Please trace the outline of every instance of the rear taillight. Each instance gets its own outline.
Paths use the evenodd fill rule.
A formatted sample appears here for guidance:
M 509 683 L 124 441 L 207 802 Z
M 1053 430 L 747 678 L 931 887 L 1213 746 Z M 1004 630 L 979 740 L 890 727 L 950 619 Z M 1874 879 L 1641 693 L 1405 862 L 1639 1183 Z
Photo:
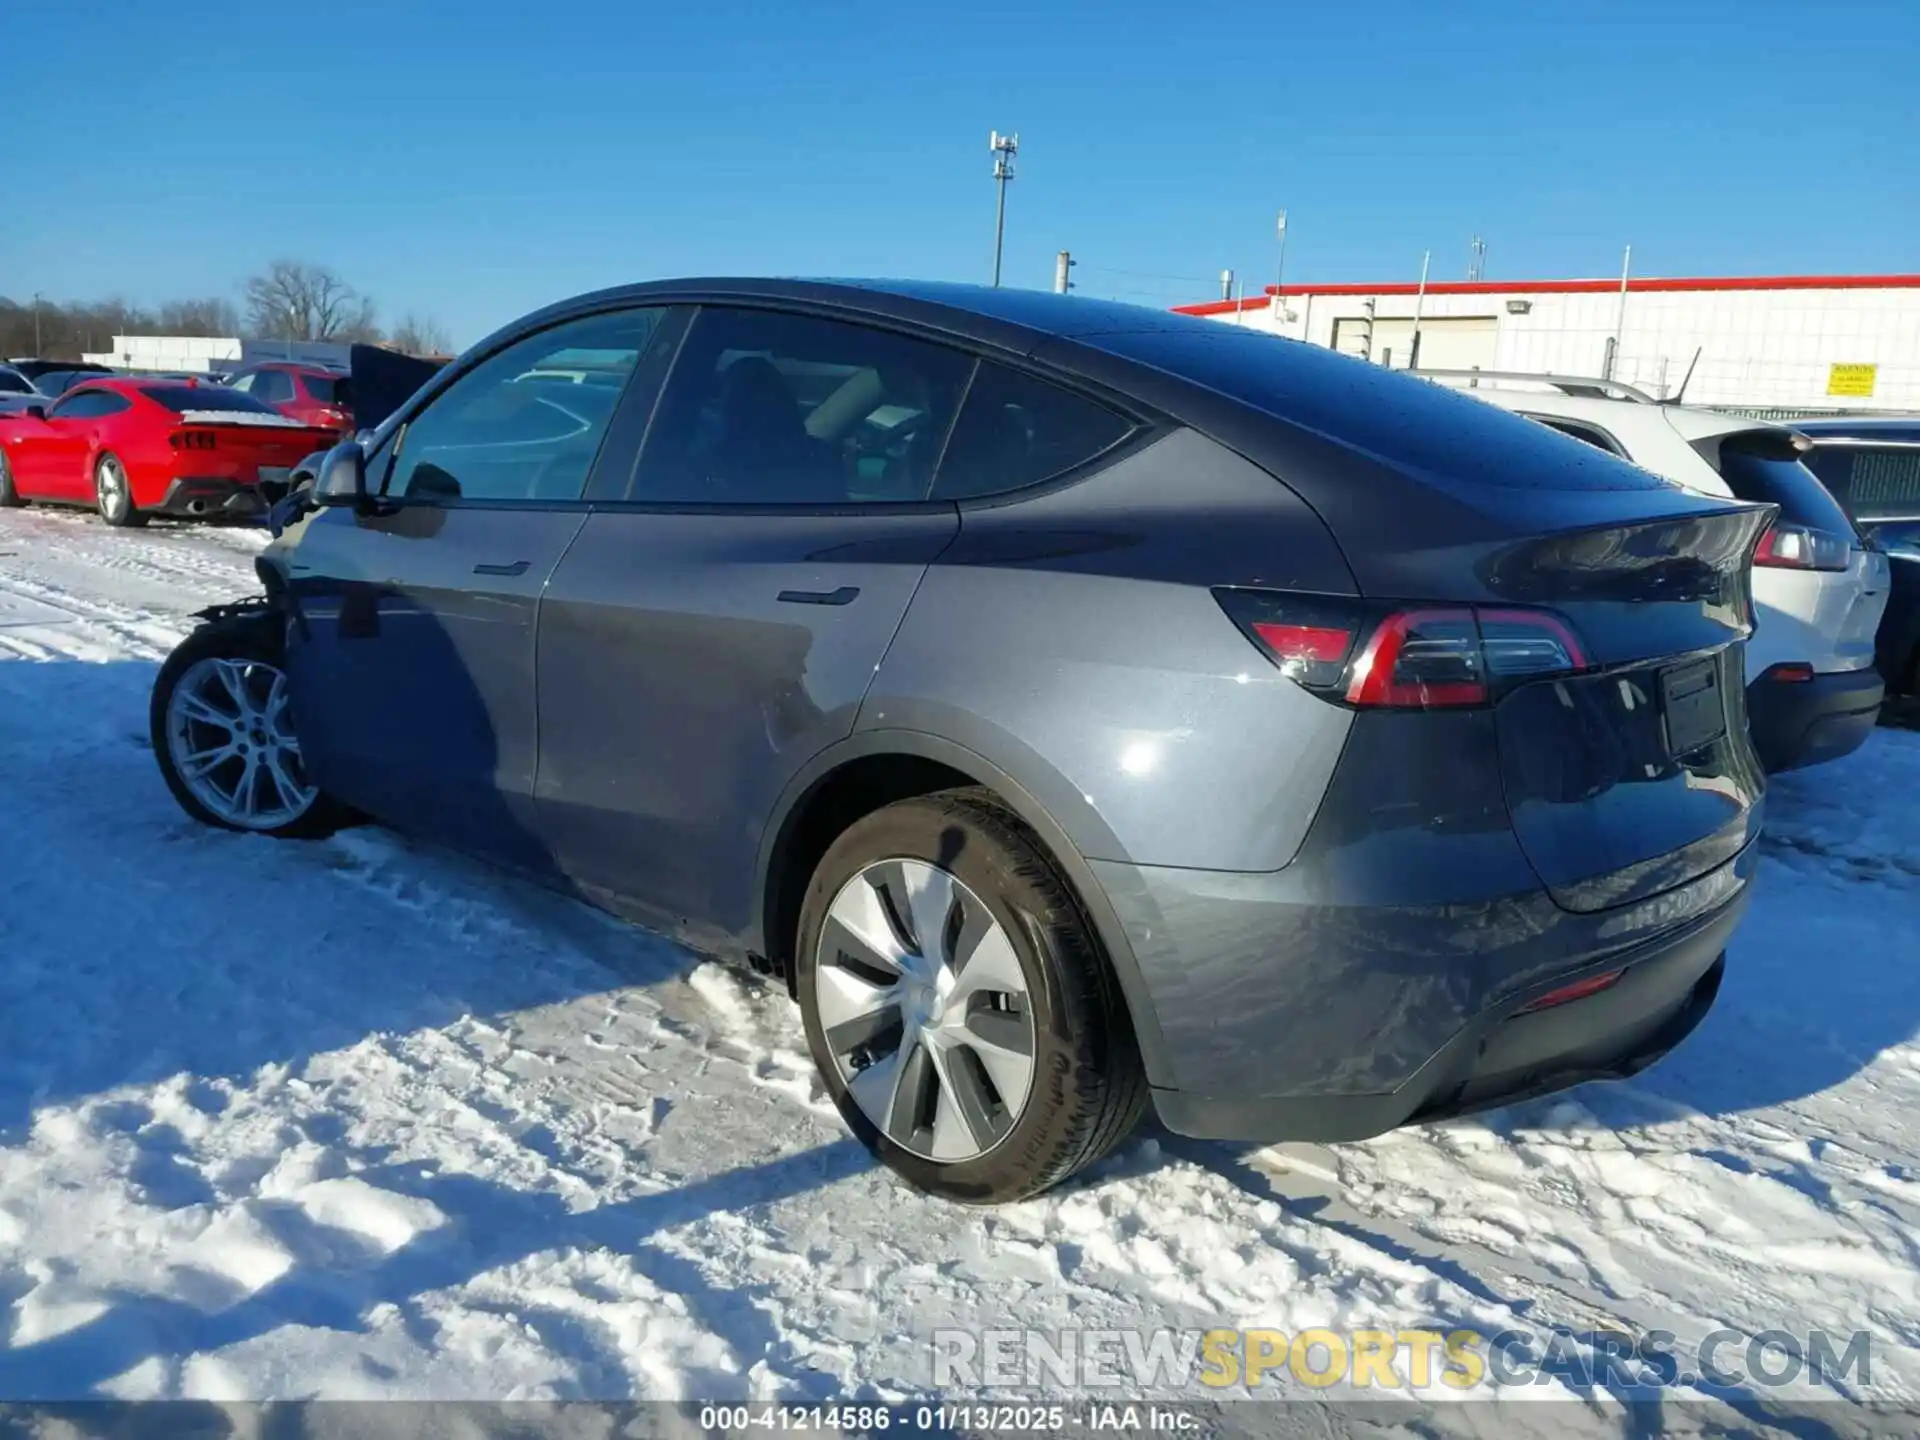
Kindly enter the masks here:
M 1848 539 L 1813 527 L 1786 522 L 1776 521 L 1762 536 L 1755 551 L 1754 564 L 1758 566 L 1818 571 L 1845 571 L 1849 566 L 1851 543 Z
M 1521 1007 L 1517 1014 L 1533 1013 L 1574 1002 L 1609 989 L 1623 977 L 1625 969 L 1615 969 L 1562 986 Z
M 1224 609 L 1278 666 L 1301 686 L 1330 700 L 1360 708 L 1426 709 L 1486 705 L 1517 683 L 1587 669 L 1586 653 L 1568 623 L 1553 612 L 1528 608 L 1403 605 L 1223 588 L 1215 592 Z
M 169 443 L 175 450 L 212 450 L 218 447 L 214 432 L 207 430 L 185 430 L 173 432 L 169 437 Z

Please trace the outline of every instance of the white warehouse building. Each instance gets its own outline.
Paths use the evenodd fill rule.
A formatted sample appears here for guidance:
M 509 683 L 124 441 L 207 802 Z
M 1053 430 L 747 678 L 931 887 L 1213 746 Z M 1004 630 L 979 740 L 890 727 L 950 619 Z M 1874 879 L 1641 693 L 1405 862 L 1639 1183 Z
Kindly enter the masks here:
M 1920 412 L 1920 275 L 1653 278 L 1611 279 L 1439 282 L 1417 284 L 1268 286 L 1264 295 L 1177 307 L 1182 312 L 1253 327 L 1404 369 L 1411 363 L 1418 317 L 1418 366 L 1423 369 L 1476 369 L 1600 377 L 1634 384 L 1661 399 L 1675 394 L 1698 354 L 1684 398 L 1702 406 L 1797 413 L 1879 410 Z

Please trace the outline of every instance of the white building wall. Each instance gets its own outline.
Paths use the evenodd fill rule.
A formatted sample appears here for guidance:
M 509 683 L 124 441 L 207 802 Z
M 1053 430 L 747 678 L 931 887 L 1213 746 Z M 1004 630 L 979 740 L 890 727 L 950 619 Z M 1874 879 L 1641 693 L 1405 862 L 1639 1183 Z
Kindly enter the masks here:
M 115 335 L 111 352 L 83 355 L 83 361 L 132 370 L 204 373 L 218 365 L 239 362 L 242 354 L 241 341 L 235 337 L 124 336 Z
M 1614 376 L 1663 396 L 1677 389 L 1697 346 L 1701 354 L 1685 397 L 1692 403 L 1732 407 L 1833 408 L 1920 411 L 1920 287 L 1881 288 L 1629 291 Z M 1620 308 L 1618 291 L 1561 293 L 1518 289 L 1490 294 L 1427 294 L 1421 312 L 1424 318 L 1485 317 L 1497 322 L 1493 368 L 1592 376 L 1601 374 Z M 1410 294 L 1284 296 L 1277 326 L 1271 305 L 1253 304 L 1243 314 L 1223 313 L 1211 318 L 1268 330 L 1323 346 L 1333 346 L 1337 321 L 1361 319 L 1371 298 L 1375 320 L 1410 320 L 1417 300 Z M 1833 364 L 1877 366 L 1871 397 L 1838 397 L 1827 394 Z M 1392 364 L 1405 365 L 1404 345 L 1396 345 Z M 1509 301 L 1525 303 L 1525 313 L 1511 313 Z

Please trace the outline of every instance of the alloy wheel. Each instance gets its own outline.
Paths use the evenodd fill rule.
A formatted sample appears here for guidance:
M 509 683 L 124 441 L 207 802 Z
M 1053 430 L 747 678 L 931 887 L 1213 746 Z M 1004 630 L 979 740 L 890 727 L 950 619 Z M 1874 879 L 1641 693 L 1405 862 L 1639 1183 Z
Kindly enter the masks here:
M 845 883 L 829 905 L 813 969 L 814 999 L 828 1048 L 848 1092 L 869 1121 L 901 1148 L 939 1163 L 978 1160 L 1006 1139 L 1025 1108 L 1034 1077 L 1035 1035 L 1027 977 L 1007 932 L 977 895 L 948 870 L 923 861 L 901 858 L 871 863 Z
M 220 820 L 242 829 L 270 830 L 295 822 L 313 806 L 319 793 L 307 778 L 299 743 L 291 728 L 286 675 L 276 666 L 251 658 L 206 657 L 191 665 L 176 684 L 167 704 L 165 736 L 171 762 L 194 797 Z
M 98 509 L 103 518 L 112 520 L 130 506 L 131 500 L 126 473 L 118 460 L 110 456 L 99 461 L 96 472 L 96 496 Z

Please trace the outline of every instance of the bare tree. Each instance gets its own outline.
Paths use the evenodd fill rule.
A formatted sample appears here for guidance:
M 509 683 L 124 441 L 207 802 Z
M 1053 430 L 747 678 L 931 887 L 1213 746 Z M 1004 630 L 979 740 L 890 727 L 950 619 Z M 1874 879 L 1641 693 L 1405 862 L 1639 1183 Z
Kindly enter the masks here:
M 359 293 L 327 267 L 294 260 L 276 260 L 264 272 L 249 278 L 244 285 L 248 330 L 262 338 L 333 342 L 379 338 L 374 302 Z
M 416 356 L 436 356 L 450 353 L 452 344 L 449 332 L 434 316 L 408 312 L 395 326 L 389 338 L 389 344 L 404 352 Z
M 232 337 L 240 334 L 240 317 L 236 305 L 226 297 L 212 296 L 164 302 L 157 307 L 153 322 L 156 333 L 187 336 Z

